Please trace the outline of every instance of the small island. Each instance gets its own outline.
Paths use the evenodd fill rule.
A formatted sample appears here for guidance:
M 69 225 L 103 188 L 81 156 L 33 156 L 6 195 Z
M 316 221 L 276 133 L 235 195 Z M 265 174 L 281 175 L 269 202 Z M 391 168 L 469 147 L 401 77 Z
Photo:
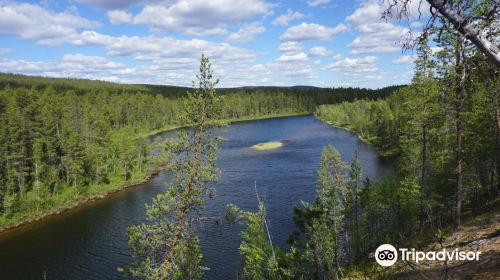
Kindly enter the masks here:
M 271 142 L 259 143 L 257 144 L 252 146 L 252 148 L 253 148 L 260 151 L 267 150 L 276 149 L 282 147 L 283 144 L 280 142 L 275 141 Z

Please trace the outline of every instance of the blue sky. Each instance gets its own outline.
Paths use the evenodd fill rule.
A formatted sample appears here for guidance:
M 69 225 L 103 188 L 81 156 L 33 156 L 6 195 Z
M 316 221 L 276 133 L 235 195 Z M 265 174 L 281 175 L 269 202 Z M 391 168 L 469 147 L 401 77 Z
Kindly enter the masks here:
M 400 43 L 410 32 L 417 33 L 421 23 L 416 17 L 405 21 L 391 20 L 387 22 L 380 19 L 385 4 L 378 0 L 302 0 L 288 1 L 254 0 L 130 0 L 7 1 L 0 0 L 0 72 L 8 72 L 57 77 L 87 78 L 126 83 L 145 83 L 189 86 L 196 73 L 201 52 L 209 56 L 222 87 L 264 85 L 290 86 L 295 85 L 309 85 L 325 87 L 347 86 L 377 88 L 390 85 L 408 83 L 412 76 L 414 55 L 410 52 L 402 53 Z M 414 0 L 409 11 L 416 16 L 419 1 Z M 426 7 L 421 7 L 425 17 Z

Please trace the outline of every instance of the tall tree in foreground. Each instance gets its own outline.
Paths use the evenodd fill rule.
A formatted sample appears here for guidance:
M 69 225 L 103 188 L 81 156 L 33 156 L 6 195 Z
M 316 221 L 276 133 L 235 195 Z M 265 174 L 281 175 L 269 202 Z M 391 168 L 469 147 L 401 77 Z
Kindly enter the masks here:
M 287 259 L 280 264 L 287 263 L 292 276 L 287 279 L 339 279 L 341 275 L 341 267 L 346 259 L 345 248 L 345 242 L 349 242 L 350 238 L 349 233 L 345 228 L 347 188 L 348 189 L 347 166 L 341 159 L 338 151 L 330 145 L 323 149 L 320 164 L 317 173 L 317 199 L 312 203 L 302 203 L 304 208 L 295 208 L 294 222 L 297 226 L 298 230 L 291 235 L 288 241 L 292 247 L 286 255 Z
M 317 251 L 320 252 L 320 261 L 325 271 L 321 278 L 326 279 L 339 279 L 342 255 L 342 251 L 340 241 L 340 236 L 343 231 L 343 224 L 345 216 L 345 206 L 347 194 L 347 187 L 348 183 L 347 176 L 347 167 L 340 157 L 340 153 L 332 146 L 330 145 L 323 149 L 319 168 L 317 174 L 317 203 L 323 213 L 317 221 L 320 225 L 318 228 L 325 227 L 325 231 L 320 230 L 314 231 L 314 235 L 318 235 L 318 240 L 325 239 L 325 242 L 319 242 Z M 347 243 L 350 237 L 346 235 L 345 236 Z
M 166 192 L 158 195 L 151 204 L 146 206 L 148 223 L 130 227 L 127 233 L 131 251 L 134 258 L 130 271 L 133 276 L 148 279 L 199 279 L 207 268 L 203 267 L 199 242 L 195 229 L 200 217 L 199 211 L 204 207 L 204 196 L 210 193 L 210 183 L 216 181 L 218 172 L 215 164 L 218 148 L 218 138 L 213 135 L 210 128 L 222 124 L 216 121 L 220 115 L 221 99 L 216 93 L 215 87 L 219 81 L 213 81 L 211 66 L 208 58 L 202 54 L 199 74 L 193 84 L 194 91 L 188 93 L 183 103 L 182 121 L 194 129 L 179 131 L 176 139 L 167 140 L 166 147 L 170 153 L 177 155 L 171 165 L 173 176 Z

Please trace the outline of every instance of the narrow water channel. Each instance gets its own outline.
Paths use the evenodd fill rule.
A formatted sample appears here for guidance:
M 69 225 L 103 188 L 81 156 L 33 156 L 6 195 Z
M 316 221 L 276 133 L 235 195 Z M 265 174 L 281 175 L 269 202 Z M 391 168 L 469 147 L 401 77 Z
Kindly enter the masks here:
M 316 173 L 322 148 L 331 143 L 339 150 L 344 161 L 350 161 L 356 149 L 358 151 L 364 175 L 373 180 L 377 180 L 392 169 L 390 164 L 380 159 L 375 149 L 359 140 L 354 134 L 341 129 L 333 128 L 317 120 L 312 115 L 235 123 L 220 132 L 227 141 L 222 145 L 218 163 L 222 172 L 220 179 L 216 186 L 216 198 L 207 201 L 205 213 L 209 218 L 221 215 L 228 203 L 233 203 L 244 209 L 254 210 L 258 207 L 254 189 L 255 180 L 260 194 L 265 200 L 270 227 L 274 242 L 284 244 L 287 237 L 294 229 L 292 218 L 292 206 L 304 201 L 314 200 Z M 0 235 L 0 279 L 128 279 L 117 271 L 117 267 L 126 267 L 131 260 L 124 232 L 128 226 L 142 222 L 145 216 L 144 206 L 157 194 L 164 191 L 166 187 L 167 173 L 161 173 L 148 183 L 115 194 L 104 200 L 96 202 L 9 234 Z M 216 223 L 216 218 L 207 221 L 199 231 L 206 266 L 211 267 L 203 279 L 235 279 L 240 267 L 238 248 L 242 226 Z M 255 143 L 279 140 L 285 144 L 279 149 L 265 151 L 256 151 L 250 148 Z

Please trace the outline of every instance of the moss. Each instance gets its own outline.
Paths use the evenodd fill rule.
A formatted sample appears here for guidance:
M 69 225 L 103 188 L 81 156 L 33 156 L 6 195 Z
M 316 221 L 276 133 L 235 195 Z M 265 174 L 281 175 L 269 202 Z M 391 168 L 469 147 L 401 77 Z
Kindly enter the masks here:
M 280 142 L 275 141 L 271 142 L 259 143 L 257 144 L 252 146 L 252 148 L 253 148 L 260 151 L 267 150 L 276 149 L 282 147 L 283 144 Z

